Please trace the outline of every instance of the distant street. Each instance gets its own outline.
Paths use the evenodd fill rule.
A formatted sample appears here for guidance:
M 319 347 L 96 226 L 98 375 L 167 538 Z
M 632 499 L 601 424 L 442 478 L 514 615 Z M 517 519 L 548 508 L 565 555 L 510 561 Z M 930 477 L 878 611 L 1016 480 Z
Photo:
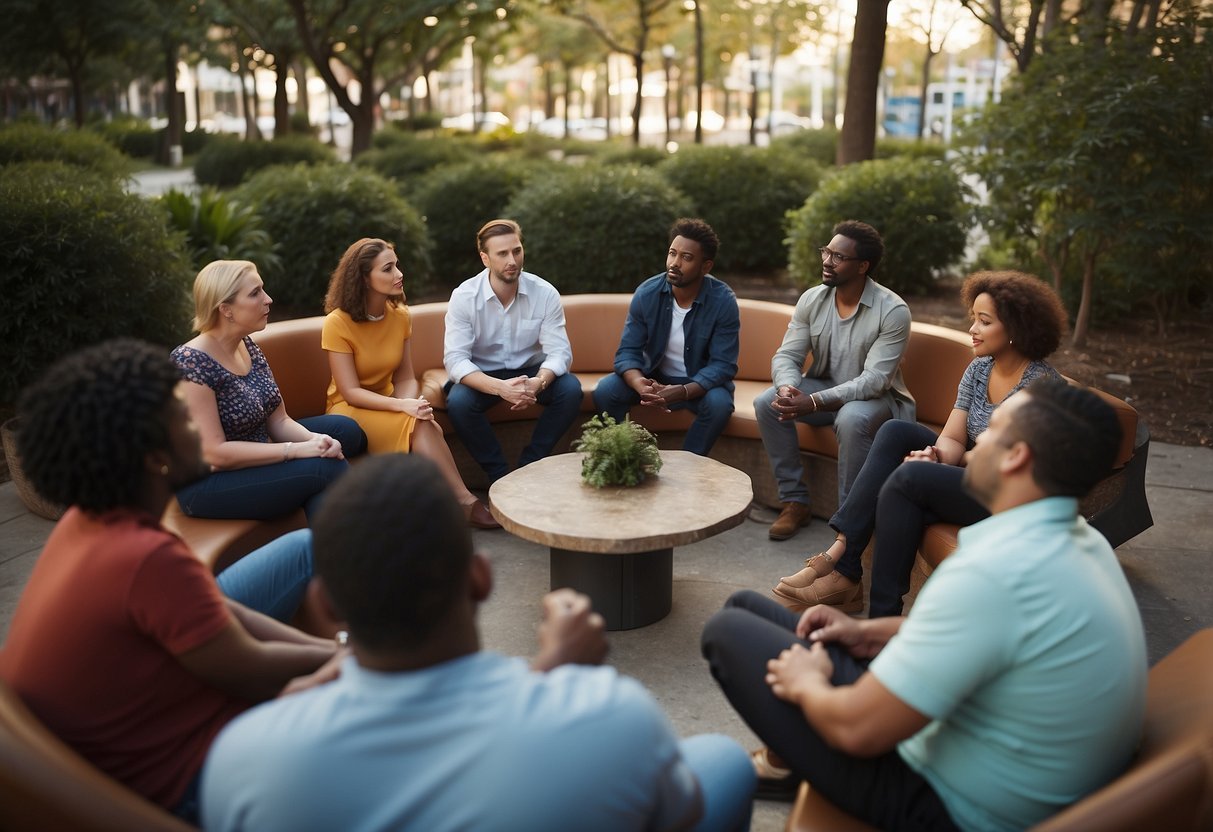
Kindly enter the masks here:
M 129 191 L 146 196 L 158 196 L 174 188 L 184 191 L 191 191 L 196 187 L 192 168 L 166 169 L 158 168 L 149 170 L 141 171 L 133 175 Z

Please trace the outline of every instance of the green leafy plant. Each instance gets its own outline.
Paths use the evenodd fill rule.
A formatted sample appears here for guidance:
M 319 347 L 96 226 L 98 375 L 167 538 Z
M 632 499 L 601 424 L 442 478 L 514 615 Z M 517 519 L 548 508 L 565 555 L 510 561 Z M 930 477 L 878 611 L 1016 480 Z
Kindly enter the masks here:
M 695 202 L 698 215 L 714 227 L 721 239 L 720 249 L 715 261 L 716 272 L 735 270 L 765 271 L 783 267 L 787 261 L 783 247 L 783 219 L 786 212 L 801 206 L 817 187 L 821 177 L 821 166 L 788 149 L 774 148 L 760 149 L 741 146 L 691 146 L 681 150 L 658 167 L 658 171 Z
M 331 148 L 308 136 L 289 136 L 271 141 L 250 141 L 228 136 L 219 136 L 208 141 L 199 154 L 194 169 L 196 182 L 223 188 L 236 186 L 255 172 L 270 166 L 302 163 L 315 165 L 335 161 L 335 155 Z
M 777 136 L 771 140 L 770 147 L 785 151 L 790 151 L 813 161 L 824 167 L 829 167 L 835 164 L 839 131 L 830 128 L 798 131 Z
M 802 284 L 811 285 L 820 279 L 821 263 L 817 248 L 829 242 L 834 223 L 853 218 L 870 224 L 882 234 L 886 251 L 874 278 L 898 293 L 912 295 L 931 288 L 936 275 L 961 259 L 973 211 L 967 200 L 970 192 L 948 164 L 908 158 L 895 158 L 853 164 L 834 170 L 800 209 L 787 213 L 785 224 L 790 274 Z
M 664 270 L 669 228 L 677 218 L 694 214 L 694 203 L 654 169 L 615 166 L 576 168 L 570 166 L 552 170 L 552 174 L 533 178 L 511 201 L 504 214 L 521 223 L 526 247 L 528 269 L 555 284 L 563 293 L 632 291 L 643 280 Z
M 381 130 L 373 136 L 374 148 L 359 155 L 355 162 L 356 166 L 371 170 L 382 176 L 395 181 L 403 192 L 411 192 L 425 173 L 441 166 L 471 161 L 478 155 L 470 144 L 442 136 L 423 136 L 399 130 Z
M 260 268 L 270 294 L 283 304 L 296 307 L 299 312 L 319 313 L 330 276 L 348 245 L 363 237 L 379 237 L 395 244 L 407 289 L 429 278 L 431 244 L 419 212 L 401 197 L 392 183 L 370 171 L 344 164 L 278 167 L 259 172 L 233 193 L 242 204 L 254 205 L 260 224 L 279 247 L 280 264 Z
M 60 162 L 38 162 L 0 167 L 0 291 L 7 307 L 0 321 L 0 407 L 14 401 L 18 390 L 64 353 L 121 334 L 145 339 L 168 347 L 187 337 L 192 276 L 181 235 L 170 228 L 163 211 L 147 199 L 124 192 L 121 182 Z
M 65 131 L 34 124 L 19 123 L 0 128 L 0 167 L 34 161 L 61 162 L 90 170 L 111 178 L 126 178 L 131 167 L 127 158 L 102 137 L 90 131 Z
M 582 465 L 582 479 L 586 484 L 599 488 L 607 486 L 635 486 L 651 475 L 656 475 L 663 465 L 654 435 L 638 424 L 629 420 L 619 423 L 605 413 L 593 417 L 584 425 L 581 437 L 573 444 L 573 450 L 584 454 Z
M 161 196 L 159 202 L 165 209 L 173 226 L 185 234 L 193 266 L 199 269 L 211 261 L 224 259 L 249 260 L 266 270 L 277 270 L 281 265 L 274 243 L 267 231 L 262 228 L 258 216 L 253 208 L 212 188 L 203 188 L 192 195 L 173 189 Z

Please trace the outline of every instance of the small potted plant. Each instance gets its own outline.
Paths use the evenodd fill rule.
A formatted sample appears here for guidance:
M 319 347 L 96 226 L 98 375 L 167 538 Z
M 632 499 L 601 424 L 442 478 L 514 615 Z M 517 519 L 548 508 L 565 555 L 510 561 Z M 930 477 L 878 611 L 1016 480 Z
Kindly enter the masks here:
M 619 423 L 605 413 L 590 419 L 585 425 L 581 436 L 573 446 L 573 450 L 584 454 L 582 465 L 582 479 L 586 484 L 599 488 L 606 486 L 636 486 L 648 476 L 657 474 L 662 465 L 655 436 L 643 427 L 629 420 Z

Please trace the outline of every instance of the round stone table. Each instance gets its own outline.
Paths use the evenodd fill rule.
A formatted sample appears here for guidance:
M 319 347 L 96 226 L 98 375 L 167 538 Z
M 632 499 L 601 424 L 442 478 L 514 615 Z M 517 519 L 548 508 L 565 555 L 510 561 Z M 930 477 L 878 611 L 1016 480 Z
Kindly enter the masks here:
M 749 475 L 711 459 L 687 452 L 662 450 L 662 471 L 637 486 L 596 488 L 581 481 L 582 453 L 554 455 L 514 471 L 494 483 L 489 491 L 490 510 L 503 527 L 515 536 L 550 547 L 550 588 L 570 587 L 588 595 L 610 630 L 632 629 L 654 623 L 669 614 L 672 600 L 672 547 L 690 544 L 739 525 L 746 516 L 753 496 Z

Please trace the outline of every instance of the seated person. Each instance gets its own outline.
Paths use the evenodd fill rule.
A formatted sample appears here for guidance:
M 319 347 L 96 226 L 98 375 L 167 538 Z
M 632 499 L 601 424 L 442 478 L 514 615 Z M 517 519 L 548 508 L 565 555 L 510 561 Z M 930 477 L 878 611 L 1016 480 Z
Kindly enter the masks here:
M 191 416 L 201 436 L 204 457 L 213 473 L 182 488 L 176 496 L 183 512 L 191 517 L 269 519 L 303 508 L 310 520 L 326 487 L 347 469 L 346 459 L 365 452 L 366 440 L 356 422 L 343 416 L 322 416 L 296 421 L 288 415 L 269 364 L 250 334 L 265 329 L 272 302 L 253 263 L 246 261 L 214 261 L 199 271 L 194 286 L 196 338 L 173 350 L 172 356 L 187 381 L 184 388 Z
M 959 548 L 931 575 L 907 617 L 857 620 L 830 606 L 814 606 L 799 617 L 755 592 L 739 592 L 708 622 L 703 635 L 703 652 L 728 699 L 769 749 L 755 754 L 769 778 L 786 765 L 788 786 L 801 778 L 841 809 L 881 829 L 1014 830 L 1029 828 L 1114 779 L 1130 763 L 1143 726 L 1147 666 L 1142 621 L 1118 560 L 1105 539 L 1078 515 L 1078 500 L 1111 469 L 1120 440 L 1120 426 L 1111 408 L 1092 393 L 1053 379 L 1039 379 L 997 408 L 968 456 L 963 482 L 993 516 L 961 531 Z
M 367 434 L 370 453 L 414 452 L 433 460 L 462 505 L 471 525 L 481 529 L 500 528 L 487 507 L 466 488 L 429 402 L 422 396 L 413 366 L 411 346 L 411 320 L 403 289 L 403 277 L 393 245 L 380 239 L 364 238 L 349 246 L 331 277 L 325 301 L 326 316 L 322 333 L 322 346 L 327 353 L 332 377 L 327 396 L 326 412 L 354 419 Z
M 805 291 L 798 301 L 784 338 L 772 361 L 772 386 L 754 400 L 754 411 L 765 451 L 771 463 L 783 509 L 768 531 L 771 540 L 788 540 L 810 521 L 811 515 L 796 423 L 833 427 L 838 447 L 838 504 L 843 504 L 881 425 L 890 418 L 914 420 L 915 406 L 899 367 L 910 337 L 911 314 L 903 299 L 873 279 L 884 253 L 883 239 L 874 227 L 851 219 L 836 224 L 829 244 L 820 248 L 822 264 L 821 284 Z M 813 359 L 806 373 L 804 366 L 810 355 Z
M 994 408 L 1038 377 L 1062 378 L 1045 360 L 1058 348 L 1067 323 L 1065 310 L 1052 288 L 1034 276 L 1012 271 L 975 273 L 965 280 L 960 297 L 970 311 L 974 358 L 960 380 L 955 406 L 938 438 L 927 426 L 897 419 L 884 422 L 845 501 L 829 521 L 838 536 L 828 550 L 806 560 L 804 570 L 783 579 L 773 591 L 774 598 L 797 613 L 814 604 L 831 604 L 848 613 L 863 609 L 862 554 L 877 529 L 869 617 L 899 615 L 925 525 L 940 522 L 970 525 L 990 515 L 984 506 L 967 494 L 962 485 L 964 454 L 986 428 Z
M 748 827 L 754 775 L 744 751 L 729 738 L 703 735 L 678 742 L 660 708 L 640 684 L 598 664 L 606 653 L 602 618 L 590 610 L 587 598 L 564 588 L 544 598 L 539 652 L 531 662 L 481 650 L 475 612 L 493 586 L 489 561 L 475 552 L 459 506 L 430 461 L 416 456 L 387 455 L 364 461 L 335 487 L 315 525 L 318 592 L 347 623 L 352 651 L 335 682 L 258 707 L 228 727 L 211 750 L 202 780 L 203 820 L 206 830 L 291 830 L 391 829 L 610 830 L 687 829 L 743 829 Z
M 178 370 L 160 348 L 128 339 L 104 343 L 61 360 L 22 396 L 19 446 L 26 473 L 41 496 L 70 506 L 49 537 L 19 601 L 0 658 L 0 676 L 48 728 L 91 763 L 146 798 L 190 820 L 197 819 L 197 777 L 212 739 L 227 722 L 255 702 L 274 697 L 291 679 L 315 671 L 335 656 L 334 642 L 310 637 L 283 624 L 302 600 L 311 576 L 311 535 L 307 530 L 293 532 L 244 557 L 215 578 L 181 540 L 159 524 L 172 490 L 206 475 L 197 433 L 189 418 Z
M 516 411 L 537 403 L 544 407 L 528 444 L 519 455 L 519 468 L 548 455 L 577 418 L 582 400 L 581 382 L 569 372 L 572 355 L 559 294 L 551 283 L 523 270 L 524 254 L 519 224 L 505 218 L 486 223 L 476 235 L 484 271 L 460 284 L 452 293 L 445 318 L 444 363 L 449 379 L 445 390 L 447 414 L 464 446 L 493 482 L 511 470 L 485 412 L 504 399 Z
M 710 275 L 719 240 L 709 225 L 701 220 L 683 218 L 671 228 L 666 272 L 645 280 L 634 293 L 614 365 L 615 373 L 601 378 L 593 394 L 595 412 L 605 412 L 619 422 L 625 421 L 630 407 L 638 403 L 663 410 L 690 409 L 696 416 L 684 440 L 683 449 L 706 457 L 734 411 L 733 380 L 737 372 L 740 323 L 738 305 L 732 289 Z

